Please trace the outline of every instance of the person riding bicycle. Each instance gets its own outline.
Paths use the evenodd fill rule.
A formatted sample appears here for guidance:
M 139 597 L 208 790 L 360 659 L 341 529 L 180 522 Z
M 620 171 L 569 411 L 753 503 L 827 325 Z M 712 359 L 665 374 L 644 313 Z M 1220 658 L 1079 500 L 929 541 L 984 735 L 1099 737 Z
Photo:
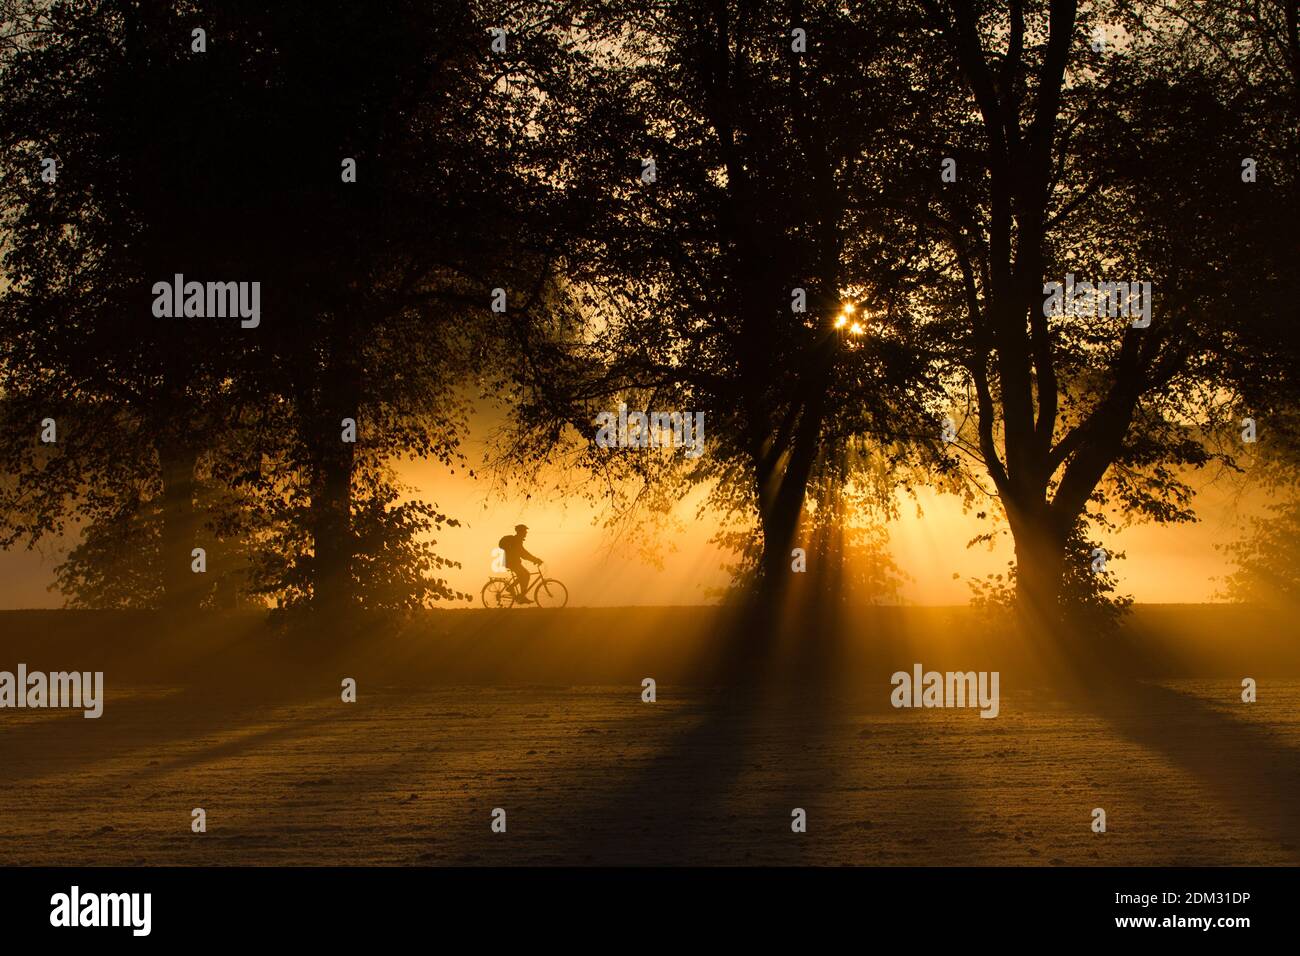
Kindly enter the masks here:
M 527 596 L 530 579 L 530 573 L 522 563 L 525 559 L 539 565 L 542 561 L 524 548 L 523 543 L 529 529 L 526 525 L 520 524 L 515 526 L 515 535 L 501 537 L 498 543 L 504 554 L 504 565 L 516 575 L 517 583 L 518 601 L 525 604 L 533 603 Z

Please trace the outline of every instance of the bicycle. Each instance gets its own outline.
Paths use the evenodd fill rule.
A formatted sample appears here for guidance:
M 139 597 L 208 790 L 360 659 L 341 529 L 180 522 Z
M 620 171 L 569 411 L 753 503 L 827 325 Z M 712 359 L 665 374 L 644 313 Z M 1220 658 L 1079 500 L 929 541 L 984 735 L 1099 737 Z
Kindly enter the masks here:
M 533 581 L 530 585 L 527 594 L 537 607 L 564 607 L 567 603 L 568 595 L 567 586 L 555 579 L 545 577 L 539 562 Z M 517 577 L 512 571 L 509 577 L 491 577 L 482 589 L 481 596 L 484 606 L 490 609 L 503 609 L 515 607 L 518 603 Z

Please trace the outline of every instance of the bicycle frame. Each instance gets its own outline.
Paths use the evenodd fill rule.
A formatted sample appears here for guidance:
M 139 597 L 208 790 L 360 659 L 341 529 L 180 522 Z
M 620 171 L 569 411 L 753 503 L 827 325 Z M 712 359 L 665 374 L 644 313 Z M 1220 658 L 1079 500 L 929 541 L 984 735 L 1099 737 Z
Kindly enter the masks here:
M 538 564 L 530 575 L 530 583 L 528 588 L 523 592 L 523 596 L 530 599 L 534 599 L 534 595 L 544 580 L 544 576 L 542 572 L 542 565 Z M 516 595 L 520 593 L 519 583 L 520 579 L 516 571 L 510 570 L 510 580 Z

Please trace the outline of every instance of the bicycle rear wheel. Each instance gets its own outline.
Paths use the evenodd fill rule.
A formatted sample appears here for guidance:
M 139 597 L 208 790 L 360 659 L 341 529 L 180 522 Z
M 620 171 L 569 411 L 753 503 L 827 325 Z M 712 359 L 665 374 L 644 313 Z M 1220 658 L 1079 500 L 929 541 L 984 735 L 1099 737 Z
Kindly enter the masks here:
M 494 578 L 489 580 L 482 590 L 481 596 L 484 607 L 491 609 L 502 609 L 514 607 L 515 602 L 515 591 L 510 581 L 503 579 Z
M 552 579 L 543 579 L 538 585 L 533 595 L 536 604 L 540 607 L 563 607 L 567 604 L 568 596 L 567 587 L 559 581 Z

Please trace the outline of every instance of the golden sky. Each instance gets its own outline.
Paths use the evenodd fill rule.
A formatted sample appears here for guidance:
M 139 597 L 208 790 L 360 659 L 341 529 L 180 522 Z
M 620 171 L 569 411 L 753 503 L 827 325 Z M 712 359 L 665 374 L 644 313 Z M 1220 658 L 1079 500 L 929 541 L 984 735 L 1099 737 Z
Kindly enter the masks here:
M 477 479 L 458 468 L 454 475 L 436 462 L 406 462 L 398 474 L 421 497 L 463 522 L 461 527 L 444 530 L 438 539 L 438 552 L 461 561 L 465 567 L 448 572 L 451 585 L 476 597 L 489 575 L 493 547 L 520 522 L 530 526 L 527 548 L 547 561 L 547 572 L 565 582 L 574 605 L 607 606 L 711 603 L 705 589 L 724 585 L 723 555 L 707 543 L 714 529 L 709 521 L 696 521 L 693 502 L 680 507 L 684 528 L 670 536 L 675 551 L 665 554 L 662 569 L 646 563 L 632 547 L 592 522 L 597 513 L 583 498 L 526 497 L 526 490 L 495 486 L 481 466 L 486 448 L 482 435 L 474 434 L 464 448 Z M 1114 564 L 1123 591 L 1142 603 L 1192 603 L 1212 601 L 1229 566 L 1215 546 L 1238 538 L 1246 515 L 1258 513 L 1260 495 L 1238 496 L 1227 483 L 1200 478 L 1197 505 L 1200 523 L 1177 526 L 1142 525 L 1123 530 L 1105 543 L 1110 551 L 1127 551 L 1127 558 Z M 905 504 L 901 518 L 890 525 L 890 546 L 895 561 L 911 578 L 901 590 L 907 604 L 965 604 L 971 595 L 964 579 L 1004 570 L 1012 550 L 1005 534 L 993 546 L 966 547 L 966 542 L 991 526 L 964 512 L 957 497 L 924 493 L 919 516 L 915 504 Z M 0 553 L 0 608 L 61 607 L 63 596 L 46 590 L 59 559 L 59 546 L 47 545 L 38 553 L 21 550 Z
M 582 499 L 524 499 L 524 493 L 489 494 L 489 482 L 459 475 L 448 477 L 442 469 L 416 464 L 403 469 L 403 478 L 425 491 L 436 486 L 437 505 L 461 519 L 465 526 L 444 532 L 439 549 L 457 556 L 467 567 L 451 575 L 452 584 L 476 594 L 489 574 L 492 547 L 520 521 L 530 526 L 527 548 L 547 561 L 547 572 L 568 584 L 571 603 L 589 605 L 685 604 L 706 603 L 705 589 L 726 583 L 719 567 L 725 557 L 707 543 L 714 528 L 706 521 L 695 521 L 693 504 L 680 508 L 685 530 L 672 536 L 677 553 L 666 555 L 661 571 L 641 561 L 633 548 L 619 542 L 593 523 L 594 510 Z M 1204 482 L 1198 500 L 1201 522 L 1185 526 L 1137 526 L 1122 530 L 1106 543 L 1111 551 L 1125 551 L 1128 557 L 1113 564 L 1123 591 L 1146 603 L 1193 603 L 1211 601 L 1229 567 L 1215 545 L 1236 539 L 1245 514 L 1254 514 L 1223 484 Z M 1006 535 L 993 546 L 966 547 L 967 541 L 991 527 L 963 510 L 956 496 L 924 494 L 920 501 L 922 514 L 910 503 L 890 529 L 890 546 L 895 562 L 913 578 L 901 589 L 904 602 L 923 604 L 965 604 L 971 595 L 965 578 L 1004 570 L 1013 553 Z M 472 460 L 482 454 L 481 444 L 467 448 Z

